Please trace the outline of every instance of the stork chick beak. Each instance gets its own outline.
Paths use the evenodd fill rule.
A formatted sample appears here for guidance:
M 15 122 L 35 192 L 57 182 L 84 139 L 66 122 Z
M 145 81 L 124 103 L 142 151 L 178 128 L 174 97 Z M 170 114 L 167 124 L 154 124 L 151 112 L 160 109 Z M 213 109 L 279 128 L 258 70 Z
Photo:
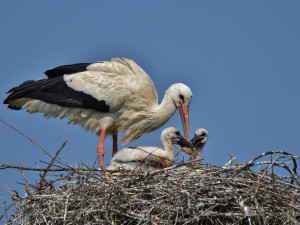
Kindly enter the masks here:
M 191 142 L 185 139 L 180 135 L 179 139 L 180 140 L 176 143 L 182 147 L 184 147 L 193 148 L 193 146 Z
M 182 105 L 182 104 L 178 107 L 181 118 L 182 123 L 184 131 L 184 135 L 186 140 L 190 140 L 189 137 L 189 105 Z
M 194 147 L 190 141 L 186 140 L 182 137 L 181 137 L 179 142 L 177 144 L 181 145 L 179 146 L 181 147 L 177 150 L 179 151 L 183 151 L 190 155 L 194 154 L 195 152 L 195 151 Z
M 195 154 L 196 152 L 197 151 L 193 148 L 188 147 L 184 146 L 183 146 L 178 149 L 179 152 L 183 152 L 182 151 L 188 154 L 189 155 Z
M 201 142 L 205 139 L 204 138 L 203 136 L 197 136 L 195 135 L 191 140 L 191 141 L 194 147 L 195 146 L 199 146 L 200 144 L 204 144 Z

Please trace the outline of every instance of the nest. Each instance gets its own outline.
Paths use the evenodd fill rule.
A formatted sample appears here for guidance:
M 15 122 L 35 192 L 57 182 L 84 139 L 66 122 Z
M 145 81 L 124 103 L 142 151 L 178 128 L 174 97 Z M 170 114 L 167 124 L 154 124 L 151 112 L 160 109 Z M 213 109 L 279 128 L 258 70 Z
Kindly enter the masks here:
M 221 167 L 212 165 L 190 166 L 193 162 L 180 163 L 168 168 L 149 173 L 122 172 L 117 175 L 106 171 L 101 174 L 96 169 L 63 167 L 49 168 L 55 166 L 54 161 L 58 164 L 58 160 L 54 158 L 46 169 L 42 170 L 40 182 L 34 185 L 30 184 L 25 180 L 27 193 L 26 197 L 20 197 L 16 192 L 12 197 L 15 214 L 6 219 L 7 224 L 296 224 L 300 223 L 300 180 L 296 173 L 296 157 L 288 154 L 270 161 L 254 162 L 266 153 L 245 164 L 239 164 L 233 165 L 229 163 Z M 282 168 L 287 172 L 288 176 L 280 176 L 274 172 L 276 167 Z M 272 151 L 272 155 L 277 153 Z

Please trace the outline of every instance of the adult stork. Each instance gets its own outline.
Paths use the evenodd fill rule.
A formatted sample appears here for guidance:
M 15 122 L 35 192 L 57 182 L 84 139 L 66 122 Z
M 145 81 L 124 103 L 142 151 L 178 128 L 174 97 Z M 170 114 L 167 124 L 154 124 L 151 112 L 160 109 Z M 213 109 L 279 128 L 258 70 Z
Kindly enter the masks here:
M 117 132 L 124 130 L 124 134 L 121 141 L 126 144 L 138 138 L 144 134 L 155 130 L 159 128 L 168 121 L 178 107 L 180 114 L 184 131 L 185 138 L 189 140 L 189 105 L 192 99 L 192 93 L 189 87 L 181 83 L 171 85 L 167 90 L 161 104 L 158 103 L 158 96 L 154 85 L 151 79 L 143 69 L 136 64 L 133 60 L 115 58 L 110 61 L 102 61 L 94 63 L 84 63 L 62 66 L 46 71 L 47 78 L 39 80 L 29 80 L 14 88 L 9 91 L 10 95 L 4 100 L 4 104 L 8 104 L 9 108 L 17 110 L 22 109 L 26 110 L 30 113 L 38 112 L 43 113 L 47 117 L 56 117 L 60 118 L 69 117 L 69 123 L 79 124 L 86 129 L 95 132 L 100 137 L 97 149 L 100 167 L 104 169 L 104 139 L 106 134 L 113 134 L 113 156 L 117 151 Z
M 110 164 L 107 168 L 107 170 L 125 170 L 148 171 L 152 171 L 170 166 L 174 163 L 174 144 L 178 144 L 178 145 L 192 148 L 193 147 L 191 143 L 183 138 L 180 133 L 177 129 L 173 127 L 168 128 L 164 129 L 161 135 L 161 141 L 164 147 L 164 149 L 156 147 L 148 146 L 135 147 L 125 148 L 115 154 L 112 159 Z

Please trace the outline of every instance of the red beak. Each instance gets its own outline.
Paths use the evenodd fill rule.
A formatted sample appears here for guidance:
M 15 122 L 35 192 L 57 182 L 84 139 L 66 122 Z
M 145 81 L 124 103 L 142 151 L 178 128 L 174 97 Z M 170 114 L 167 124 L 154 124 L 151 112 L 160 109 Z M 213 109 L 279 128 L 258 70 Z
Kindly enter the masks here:
M 181 118 L 184 131 L 184 135 L 186 140 L 190 140 L 189 135 L 189 105 L 181 105 L 178 107 Z

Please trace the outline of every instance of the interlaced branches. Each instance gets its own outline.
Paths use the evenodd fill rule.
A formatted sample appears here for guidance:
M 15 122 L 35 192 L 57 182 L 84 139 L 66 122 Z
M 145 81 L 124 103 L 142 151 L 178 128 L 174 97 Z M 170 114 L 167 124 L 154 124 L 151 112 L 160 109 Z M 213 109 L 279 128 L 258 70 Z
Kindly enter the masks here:
M 203 165 L 195 170 L 187 166 L 195 161 L 176 163 L 170 167 L 147 173 L 143 173 L 138 170 L 132 171 L 117 171 L 119 175 L 106 171 L 100 174 L 98 169 L 90 168 L 83 164 L 78 167 L 73 167 L 58 157 L 65 144 L 51 158 L 44 169 L 1 164 L 0 169 L 17 169 L 21 171 L 26 170 L 40 173 L 39 181 L 31 185 L 24 176 L 24 184 L 28 195 L 20 196 L 15 190 L 11 197 L 12 203 L 1 206 L 4 212 L 0 217 L 8 224 L 252 224 L 300 224 L 300 194 L 299 177 L 297 173 L 297 161 L 300 157 L 281 151 L 276 151 L 264 153 L 244 164 L 233 164 L 235 157 L 223 166 Z M 12 216 L 6 215 L 9 207 L 15 207 L 15 212 Z M 283 169 L 283 173 L 275 173 L 275 168 Z M 269 157 L 263 161 L 257 161 L 263 157 Z
M 64 168 L 65 172 L 46 170 L 49 174 L 47 182 L 41 175 L 41 181 L 36 185 L 31 185 L 31 195 L 21 197 L 16 192 L 12 197 L 13 205 L 16 209 L 16 213 L 5 221 L 9 224 L 139 224 L 256 224 L 295 224 L 300 222 L 300 188 L 297 184 L 300 179 L 292 173 L 290 177 L 271 174 L 269 166 L 273 167 L 284 164 L 272 161 L 264 161 L 242 165 L 221 167 L 210 165 L 204 165 L 197 170 L 181 167 L 191 162 L 175 164 L 171 167 L 148 173 L 139 173 L 125 172 L 116 176 L 108 172 L 100 175 L 95 169 L 85 168 Z M 259 171 L 252 171 L 251 166 L 262 166 L 259 164 L 268 164 Z M 296 184 L 291 184 L 292 178 Z M 53 178 L 49 180 L 50 173 Z

